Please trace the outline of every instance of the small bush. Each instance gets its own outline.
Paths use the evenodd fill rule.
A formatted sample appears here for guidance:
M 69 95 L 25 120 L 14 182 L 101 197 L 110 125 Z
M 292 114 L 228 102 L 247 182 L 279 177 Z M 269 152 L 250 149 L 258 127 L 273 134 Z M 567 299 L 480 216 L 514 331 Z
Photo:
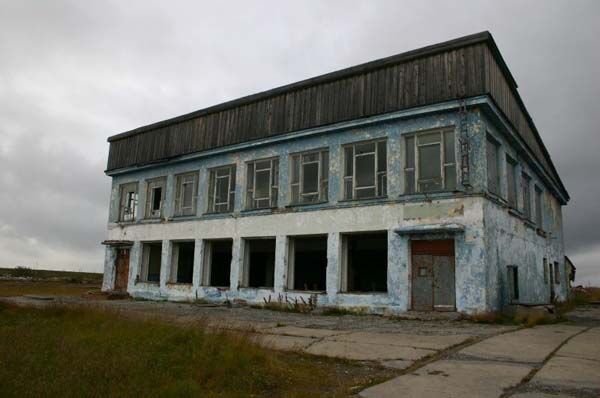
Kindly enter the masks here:
M 289 299 L 287 295 L 283 295 L 279 294 L 277 301 L 272 301 L 270 296 L 266 299 L 264 299 L 264 304 L 260 306 L 252 306 L 255 308 L 260 308 L 284 312 L 307 313 L 313 312 L 317 306 L 317 295 L 312 295 L 306 300 L 302 297 L 296 297 L 293 299 Z
M 17 267 L 13 270 L 12 274 L 14 277 L 31 278 L 34 276 L 34 270 L 28 267 L 24 267 L 21 266 Z

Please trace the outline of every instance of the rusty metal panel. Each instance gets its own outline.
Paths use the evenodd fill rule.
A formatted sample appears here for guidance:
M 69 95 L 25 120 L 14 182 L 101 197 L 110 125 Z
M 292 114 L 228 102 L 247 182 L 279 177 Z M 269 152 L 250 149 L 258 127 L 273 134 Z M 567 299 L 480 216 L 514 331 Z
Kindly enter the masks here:
M 419 311 L 429 311 L 433 310 L 433 256 L 429 255 L 412 255 L 412 309 Z
M 438 311 L 455 311 L 455 275 L 454 258 L 449 256 L 433 256 L 433 270 L 434 308 Z
M 129 270 L 129 249 L 118 249 L 117 256 L 115 261 L 116 273 L 114 287 L 114 291 L 125 291 L 127 290 Z

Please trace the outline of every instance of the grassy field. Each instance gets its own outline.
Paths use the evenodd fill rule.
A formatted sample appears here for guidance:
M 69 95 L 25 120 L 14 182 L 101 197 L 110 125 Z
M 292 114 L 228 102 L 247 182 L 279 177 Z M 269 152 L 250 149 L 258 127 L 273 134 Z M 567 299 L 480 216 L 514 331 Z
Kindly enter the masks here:
M 91 290 L 96 290 L 100 288 L 103 274 L 74 272 L 41 270 L 35 270 L 27 268 L 16 268 L 10 269 L 4 268 L 0 268 L 0 296 L 14 296 L 30 294 L 41 295 L 79 296 L 86 293 Z
M 0 397 L 29 397 L 50 396 L 73 397 L 97 397 L 118 396 L 123 397 L 188 396 L 211 397 L 290 397 L 343 396 L 351 395 L 351 387 L 369 384 L 373 381 L 373 369 L 346 362 L 292 353 L 283 353 L 259 347 L 246 336 L 229 332 L 207 332 L 201 325 L 187 326 L 175 326 L 159 321 L 129 319 L 119 314 L 97 310 L 58 307 L 47 309 L 20 308 L 0 303 Z

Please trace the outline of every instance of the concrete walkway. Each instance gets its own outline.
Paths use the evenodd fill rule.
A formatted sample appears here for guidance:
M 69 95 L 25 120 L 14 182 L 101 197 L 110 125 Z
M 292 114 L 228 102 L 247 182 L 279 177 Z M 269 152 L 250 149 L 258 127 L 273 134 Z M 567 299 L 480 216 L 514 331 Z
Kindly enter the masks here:
M 460 350 L 443 359 L 434 362 L 386 382 L 367 389 L 359 394 L 363 397 L 375 398 L 398 397 L 494 397 L 511 396 L 525 398 L 545 397 L 600 396 L 600 328 L 565 325 L 548 325 L 506 333 L 489 338 Z

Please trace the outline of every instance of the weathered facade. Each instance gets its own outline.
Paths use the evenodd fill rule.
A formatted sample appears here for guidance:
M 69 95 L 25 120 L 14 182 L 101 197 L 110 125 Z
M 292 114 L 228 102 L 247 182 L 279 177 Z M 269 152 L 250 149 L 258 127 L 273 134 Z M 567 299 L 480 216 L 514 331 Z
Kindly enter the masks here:
M 567 282 L 565 274 L 561 208 L 569 199 L 545 147 L 517 92 L 517 87 L 489 33 L 485 32 L 325 75 L 188 114 L 111 137 L 107 173 L 113 180 L 106 248 L 104 290 L 122 290 L 139 297 L 174 300 L 244 300 L 257 303 L 269 299 L 317 296 L 318 305 L 365 307 L 373 312 L 424 310 L 475 312 L 493 310 L 512 302 L 535 304 L 566 297 Z

